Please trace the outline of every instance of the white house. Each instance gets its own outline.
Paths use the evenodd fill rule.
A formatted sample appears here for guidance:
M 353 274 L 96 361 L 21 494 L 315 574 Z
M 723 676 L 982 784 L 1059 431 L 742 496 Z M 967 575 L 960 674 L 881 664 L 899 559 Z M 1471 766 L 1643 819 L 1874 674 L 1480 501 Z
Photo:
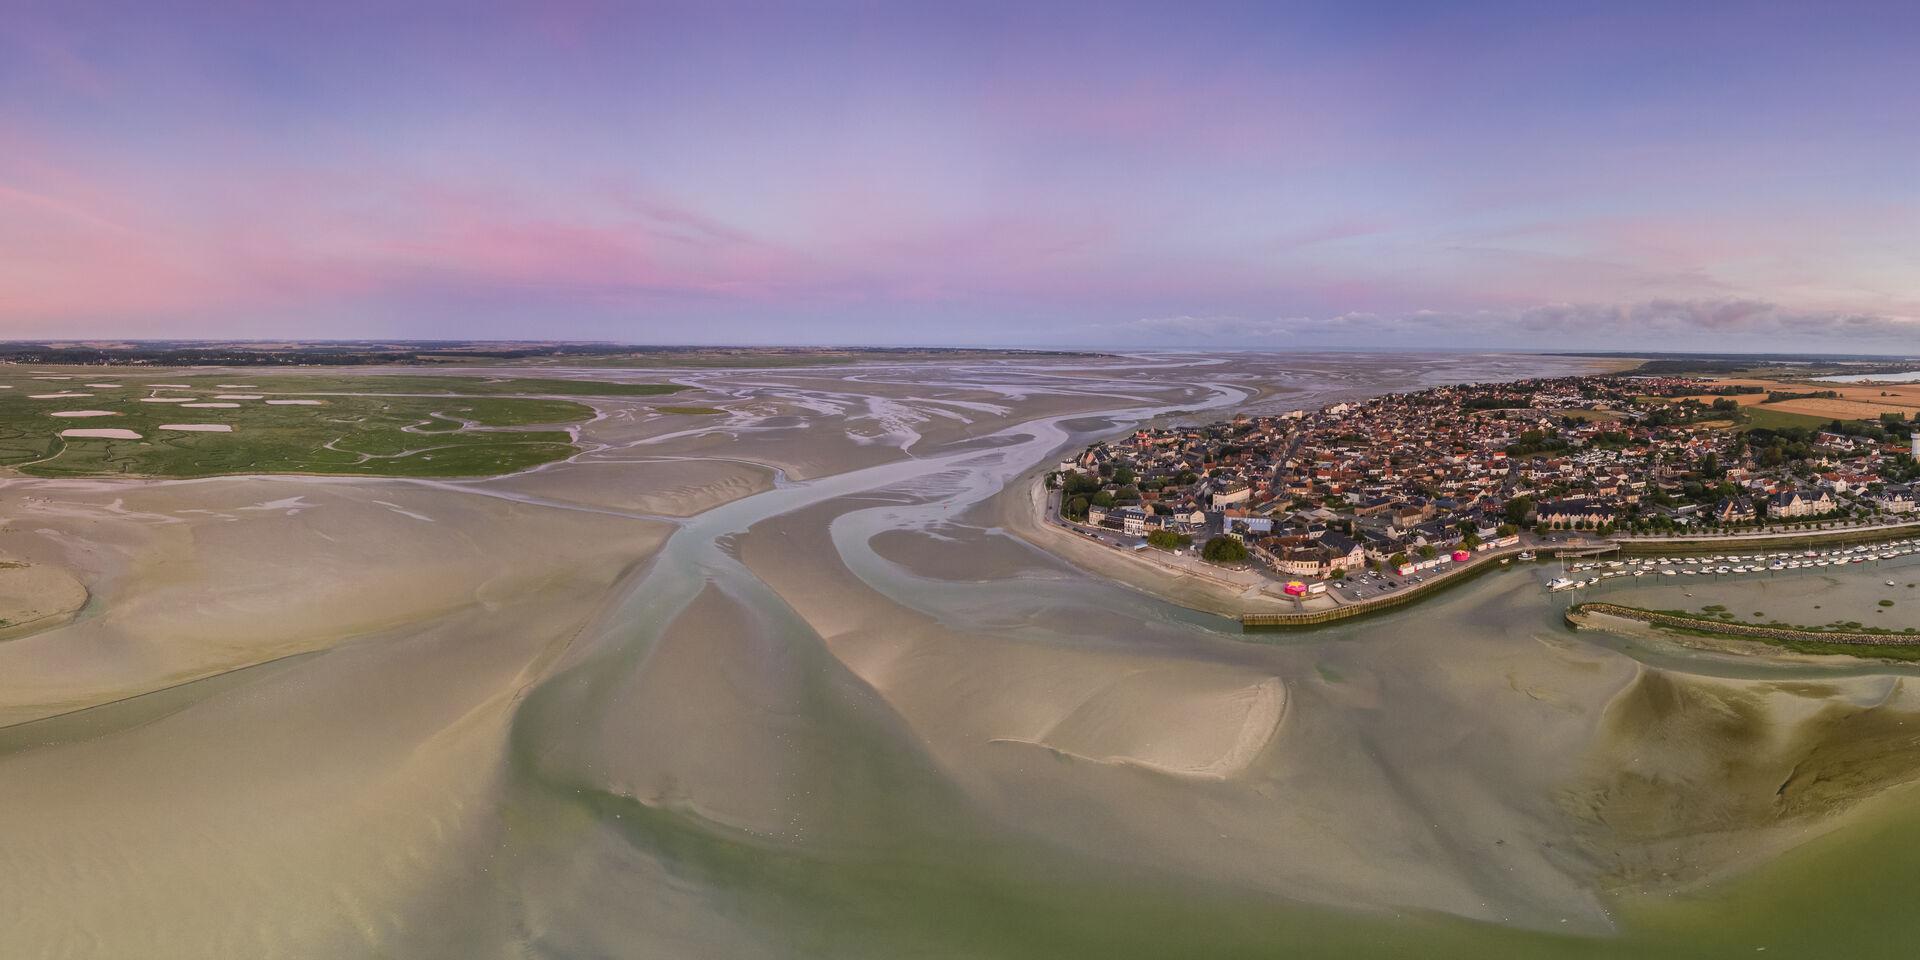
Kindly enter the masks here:
M 1909 513 L 1917 509 L 1914 493 L 1910 487 L 1889 485 L 1875 499 L 1876 505 L 1882 510 L 1889 513 Z

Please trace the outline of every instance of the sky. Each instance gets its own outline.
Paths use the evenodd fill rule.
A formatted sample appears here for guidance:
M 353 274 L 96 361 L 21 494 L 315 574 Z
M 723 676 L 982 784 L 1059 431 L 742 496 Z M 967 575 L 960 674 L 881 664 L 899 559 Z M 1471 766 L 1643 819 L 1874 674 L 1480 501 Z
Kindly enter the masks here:
M 555 338 L 653 343 L 971 344 L 1128 347 L 1620 349 L 1920 353 L 1920 3 L 1022 3 L 170 2 L 0 1 L 0 338 Z

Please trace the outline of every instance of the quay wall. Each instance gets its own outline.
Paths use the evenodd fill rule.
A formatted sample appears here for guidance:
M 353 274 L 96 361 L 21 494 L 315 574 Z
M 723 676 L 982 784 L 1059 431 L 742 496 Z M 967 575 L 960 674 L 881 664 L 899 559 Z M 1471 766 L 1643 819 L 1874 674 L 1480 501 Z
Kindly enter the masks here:
M 1388 596 L 1366 599 L 1327 609 L 1294 613 L 1249 613 L 1240 615 L 1243 630 L 1278 630 L 1308 628 L 1389 610 L 1424 598 L 1443 589 L 1472 579 L 1488 570 L 1498 568 L 1500 559 L 1513 556 L 1525 551 L 1542 549 L 1535 546 L 1518 545 L 1479 553 L 1464 569 L 1454 569 L 1410 588 L 1403 588 Z

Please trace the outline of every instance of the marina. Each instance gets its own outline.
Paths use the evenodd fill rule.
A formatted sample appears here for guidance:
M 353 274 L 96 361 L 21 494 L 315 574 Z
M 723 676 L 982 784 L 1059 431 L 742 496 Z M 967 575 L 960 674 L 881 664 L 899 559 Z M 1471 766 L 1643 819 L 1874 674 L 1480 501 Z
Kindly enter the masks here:
M 1720 554 L 1689 556 L 1636 557 L 1619 560 L 1568 562 L 1564 575 L 1547 581 L 1546 590 L 1557 592 L 1587 588 L 1622 577 L 1675 576 L 1704 577 L 1809 571 L 1896 559 L 1920 553 L 1920 539 L 1910 538 L 1885 543 L 1824 550 L 1813 549 L 1745 554 Z

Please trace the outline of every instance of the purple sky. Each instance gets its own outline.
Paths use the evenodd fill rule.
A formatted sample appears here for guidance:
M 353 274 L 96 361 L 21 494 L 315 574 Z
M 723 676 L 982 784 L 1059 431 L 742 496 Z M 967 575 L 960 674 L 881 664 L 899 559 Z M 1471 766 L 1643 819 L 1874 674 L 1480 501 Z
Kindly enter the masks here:
M 586 3 L 0 2 L 0 337 L 560 337 L 648 342 L 937 343 L 1920 351 L 1920 4 L 1562 4 Z

